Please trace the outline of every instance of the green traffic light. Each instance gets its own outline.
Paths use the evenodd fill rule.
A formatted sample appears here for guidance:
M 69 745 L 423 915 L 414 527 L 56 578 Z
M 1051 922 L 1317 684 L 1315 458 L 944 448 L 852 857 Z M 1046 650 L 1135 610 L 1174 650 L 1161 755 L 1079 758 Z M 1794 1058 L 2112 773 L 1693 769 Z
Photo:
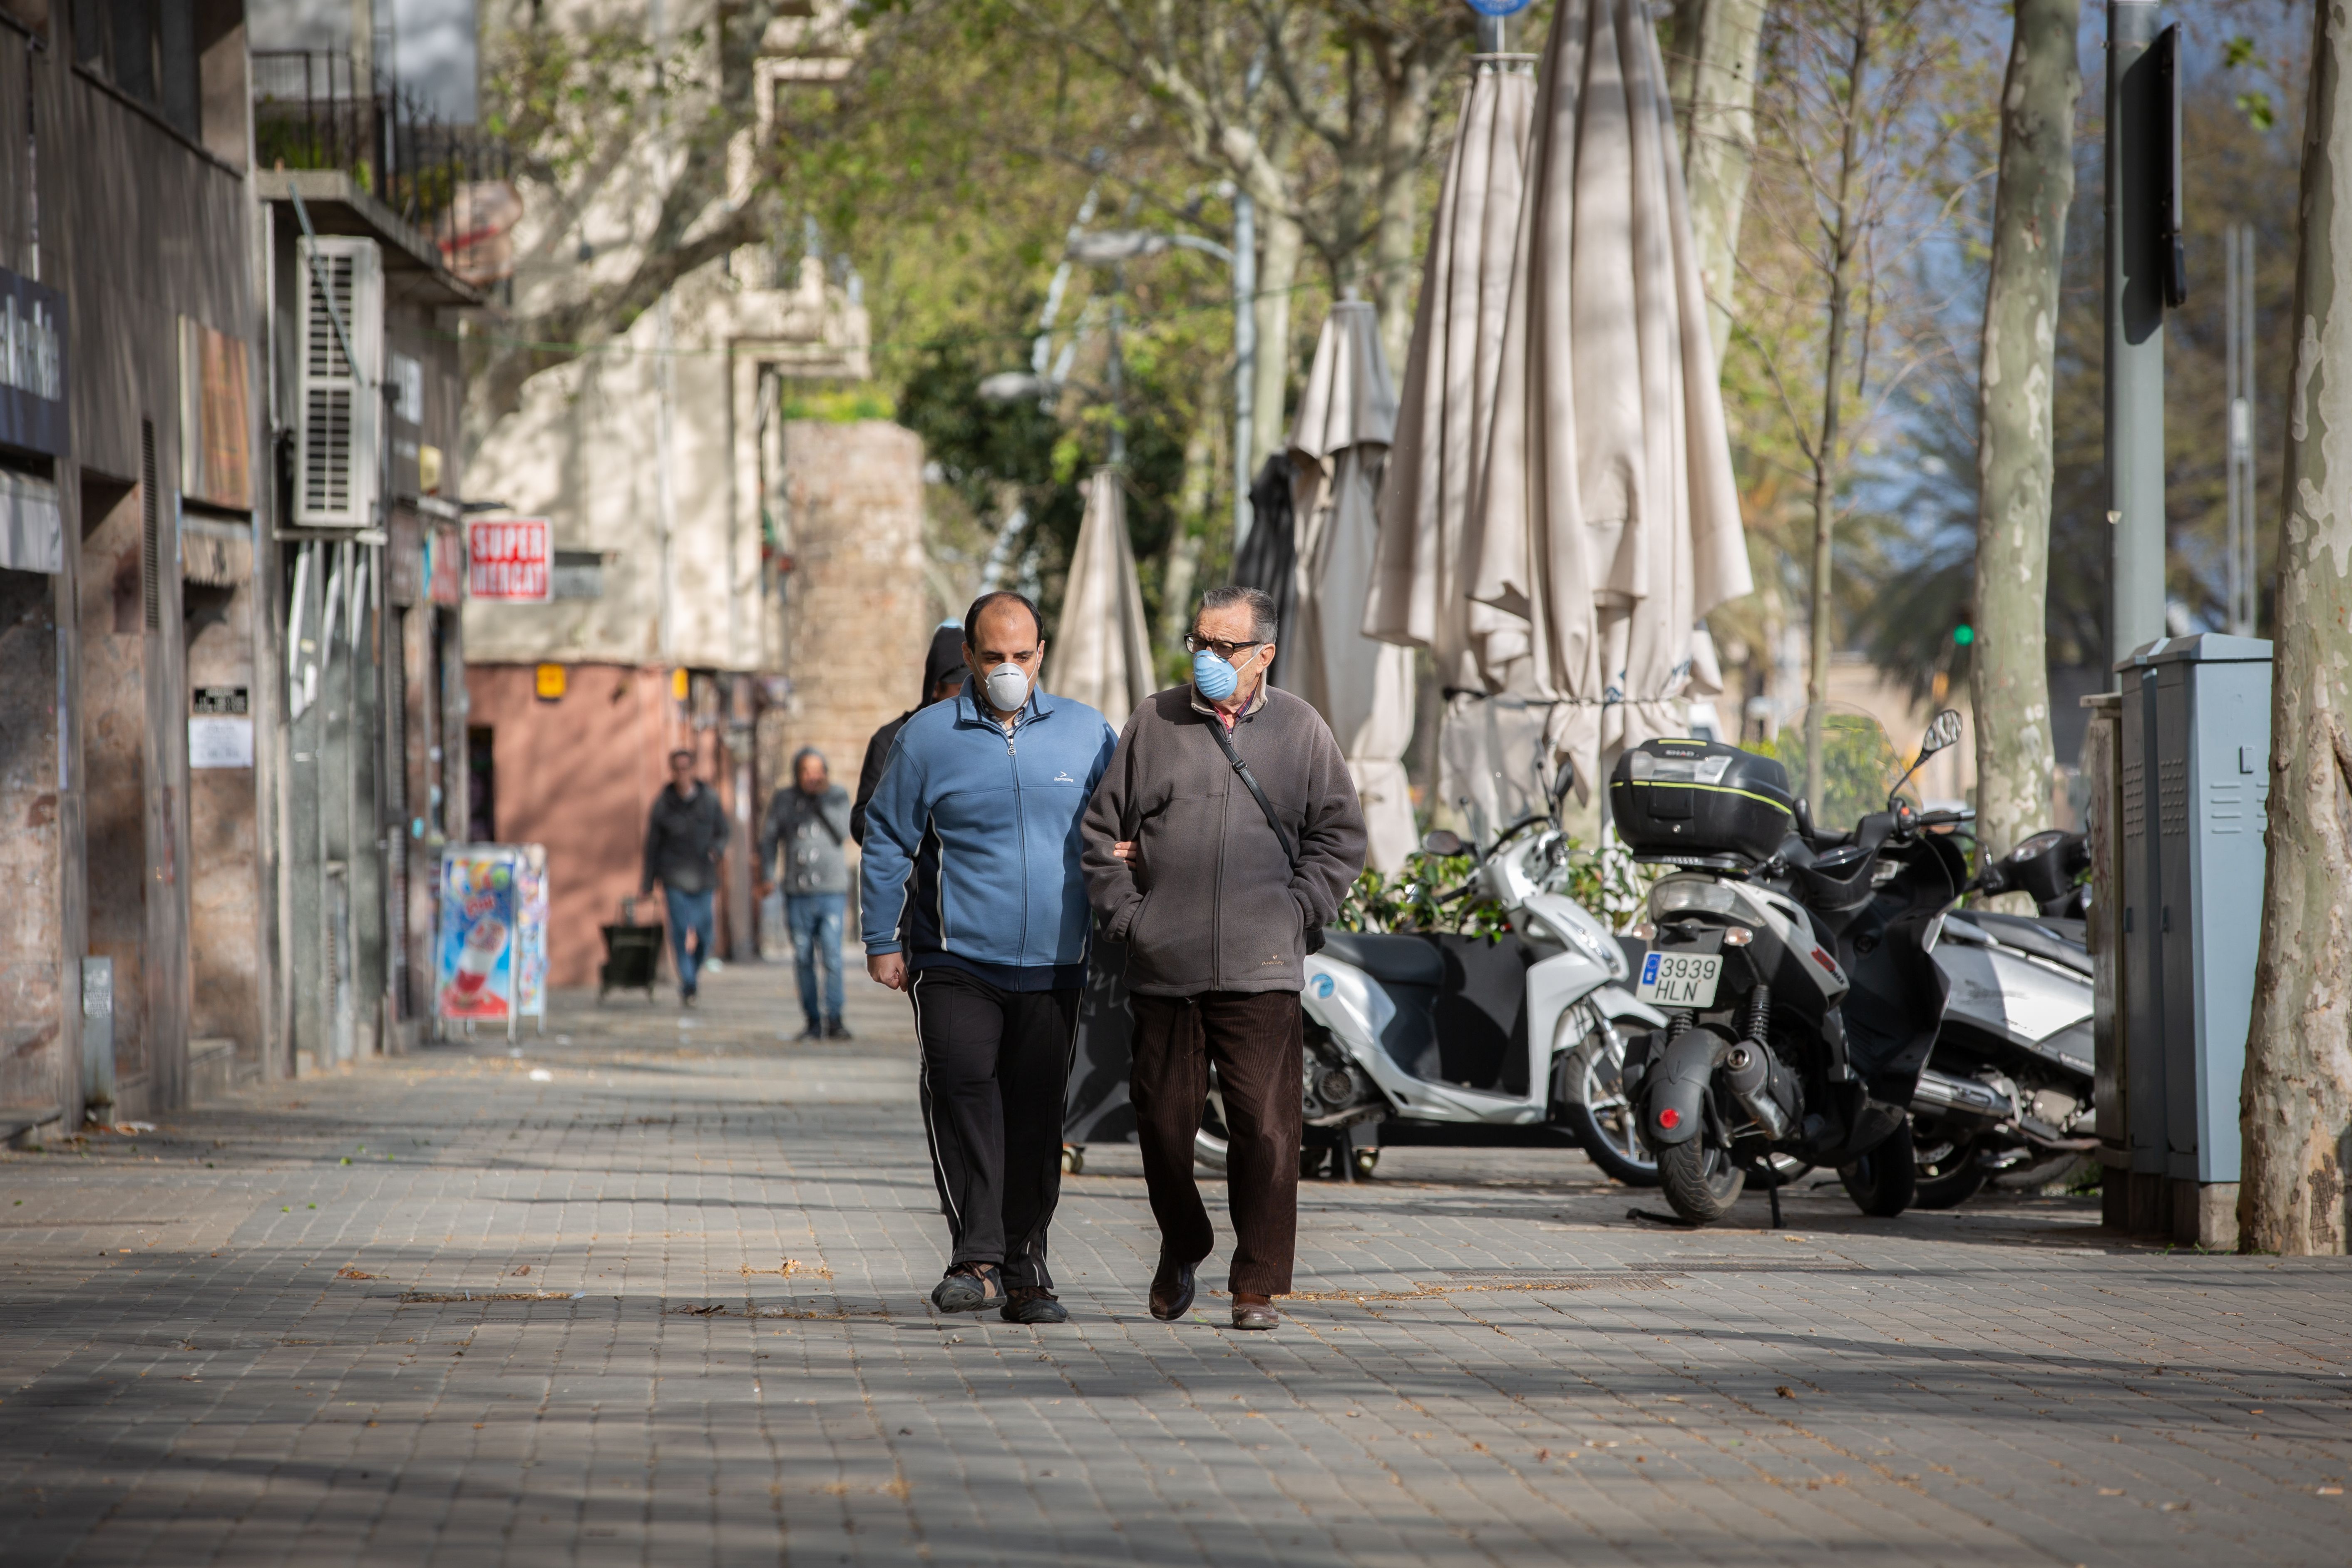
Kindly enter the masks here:
M 1957 646 L 1965 647 L 1971 645 L 1975 638 L 1974 627 L 1964 623 L 1955 627 L 1953 634 L 1953 640 Z

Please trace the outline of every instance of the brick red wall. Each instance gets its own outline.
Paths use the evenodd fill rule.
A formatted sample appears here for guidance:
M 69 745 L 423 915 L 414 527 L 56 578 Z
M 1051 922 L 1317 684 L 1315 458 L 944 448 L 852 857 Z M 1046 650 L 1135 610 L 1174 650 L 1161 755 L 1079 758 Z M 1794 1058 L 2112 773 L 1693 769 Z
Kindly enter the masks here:
M 621 899 L 637 892 L 646 822 L 654 795 L 667 782 L 666 754 L 679 744 L 697 750 L 704 779 L 719 785 L 733 816 L 728 784 L 714 764 L 718 738 L 715 730 L 692 731 L 671 696 L 669 671 L 596 664 L 568 666 L 566 696 L 551 702 L 534 695 L 534 666 L 471 664 L 467 670 L 470 725 L 493 729 L 495 832 L 499 843 L 541 843 L 549 856 L 551 986 L 592 986 L 603 954 L 600 925 L 618 920 Z M 658 891 L 636 910 L 640 921 L 662 920 Z

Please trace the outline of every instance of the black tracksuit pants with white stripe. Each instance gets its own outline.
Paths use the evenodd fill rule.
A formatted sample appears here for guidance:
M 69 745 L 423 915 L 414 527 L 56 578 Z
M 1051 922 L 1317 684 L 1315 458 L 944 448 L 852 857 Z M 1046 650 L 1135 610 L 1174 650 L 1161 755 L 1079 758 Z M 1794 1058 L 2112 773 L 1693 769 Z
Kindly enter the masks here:
M 929 968 L 915 973 L 912 994 L 922 1056 L 921 1100 L 939 1191 L 953 1244 L 951 1262 L 1001 1264 L 1004 1285 L 1052 1289 L 1046 1260 L 1048 1229 L 1058 1198 L 1065 1096 L 1080 989 L 1010 992 L 960 969 Z

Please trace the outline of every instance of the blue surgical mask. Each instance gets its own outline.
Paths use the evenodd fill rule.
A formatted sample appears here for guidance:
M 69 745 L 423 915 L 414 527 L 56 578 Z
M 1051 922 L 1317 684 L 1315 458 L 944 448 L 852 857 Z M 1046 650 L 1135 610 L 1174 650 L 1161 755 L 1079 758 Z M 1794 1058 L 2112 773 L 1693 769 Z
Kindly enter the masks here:
M 1212 701 L 1222 700 L 1231 696 L 1238 687 L 1239 677 L 1234 667 L 1213 650 L 1204 648 L 1192 655 L 1193 683 L 1202 695 Z

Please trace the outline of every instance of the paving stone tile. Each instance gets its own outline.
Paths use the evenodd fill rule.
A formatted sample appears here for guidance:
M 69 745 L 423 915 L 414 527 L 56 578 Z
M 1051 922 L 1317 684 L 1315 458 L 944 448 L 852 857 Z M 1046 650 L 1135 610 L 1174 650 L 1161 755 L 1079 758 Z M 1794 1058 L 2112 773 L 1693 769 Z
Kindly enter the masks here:
M 1160 1324 L 1141 1310 L 1155 1245 L 1132 1146 L 1100 1146 L 1066 1186 L 1054 1247 L 1072 1323 L 1045 1331 L 929 1310 L 943 1240 L 919 1118 L 908 1022 L 898 997 L 853 990 L 850 1044 L 784 1041 L 790 972 L 739 965 L 710 980 L 698 1012 L 561 997 L 547 1035 L 450 1043 L 167 1119 L 156 1133 L 0 1157 L 0 1562 L 14 1563 L 960 1563 L 1805 1564 L 1860 1556 L 1960 1564 L 2341 1563 L 2352 1537 L 2352 1266 L 2160 1252 L 2106 1237 L 2085 1201 L 1986 1196 L 1952 1214 L 1863 1219 L 1830 1177 L 1798 1186 L 1776 1233 L 1755 1201 L 1722 1228 L 1685 1234 L 1626 1218 L 1632 1197 L 1563 1147 L 1391 1146 L 1374 1182 L 1304 1188 L 1298 1289 L 1276 1335 L 1235 1337 L 1211 1292 L 1187 1323 Z

